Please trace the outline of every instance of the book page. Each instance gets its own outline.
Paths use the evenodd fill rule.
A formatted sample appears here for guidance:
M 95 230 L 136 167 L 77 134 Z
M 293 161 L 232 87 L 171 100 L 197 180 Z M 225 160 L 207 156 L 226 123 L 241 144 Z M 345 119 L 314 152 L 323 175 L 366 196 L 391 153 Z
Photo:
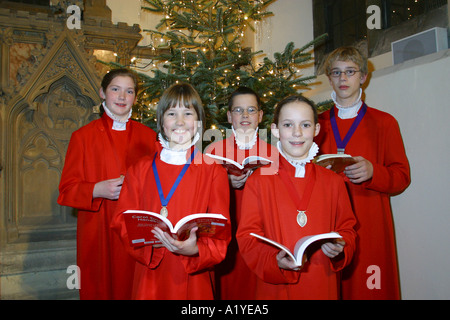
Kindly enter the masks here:
M 259 156 L 249 156 L 243 160 L 243 166 L 244 166 L 249 163 L 254 162 L 260 162 L 260 163 L 265 165 L 271 163 L 272 163 L 272 161 L 263 157 Z
M 220 156 L 207 153 L 205 155 L 215 159 L 221 160 L 231 164 L 239 168 L 239 169 L 243 169 L 243 166 L 237 162 L 231 159 Z
M 343 238 L 338 233 L 334 232 L 329 232 L 331 233 L 327 233 L 314 235 L 302 237 L 296 244 L 294 249 L 294 253 L 296 258 L 296 262 L 301 264 L 302 260 L 302 258 L 308 246 L 317 241 L 327 239 L 332 239 Z
M 249 234 L 257 238 L 275 246 L 284 251 L 295 261 L 297 261 L 296 260 L 294 256 L 287 247 L 275 241 L 262 236 L 254 233 L 251 233 Z
M 196 214 L 192 214 L 184 217 L 177 222 L 174 228 L 174 233 L 178 233 L 177 232 L 183 225 L 188 223 L 190 221 L 203 218 L 224 220 L 224 224 L 227 220 L 222 214 L 208 213 L 198 213 Z
M 291 253 L 289 249 L 285 246 L 275 241 L 254 233 L 249 234 L 253 236 L 277 247 L 284 251 L 296 262 L 297 266 L 301 266 L 302 264 L 304 252 L 309 245 L 316 241 L 326 239 L 332 239 L 343 238 L 338 233 L 334 232 L 329 232 L 331 233 L 327 233 L 302 237 L 302 238 L 298 240 L 295 246 L 294 253 Z

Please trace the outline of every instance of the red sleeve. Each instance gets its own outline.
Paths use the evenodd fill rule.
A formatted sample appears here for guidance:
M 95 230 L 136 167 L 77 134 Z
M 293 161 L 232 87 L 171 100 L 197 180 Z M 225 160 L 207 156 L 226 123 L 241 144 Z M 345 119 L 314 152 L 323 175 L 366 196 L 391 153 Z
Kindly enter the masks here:
M 386 126 L 385 138 L 384 146 L 378 151 L 383 153 L 383 163 L 373 163 L 373 178 L 365 184 L 366 188 L 372 190 L 384 193 L 393 194 L 397 194 L 402 192 L 407 188 L 410 183 L 410 169 L 399 127 L 397 121 L 391 117 Z
M 89 181 L 85 171 L 86 158 L 90 156 L 94 156 L 92 150 L 87 148 L 87 142 L 82 133 L 77 131 L 73 133 L 67 150 L 65 162 L 61 177 L 59 188 L 58 204 L 75 208 L 87 211 L 98 211 L 103 200 L 102 198 L 93 199 L 93 189 L 97 181 Z
M 344 241 L 345 241 L 344 252 L 334 259 L 330 259 L 332 270 L 336 272 L 340 271 L 345 267 L 351 263 L 356 246 L 356 230 L 355 232 L 356 219 L 354 215 L 348 193 L 343 179 L 339 178 L 336 185 L 337 193 L 336 191 L 337 196 L 335 201 L 336 205 L 335 222 L 336 227 L 334 231 L 338 232 L 342 236 Z
M 197 243 L 199 251 L 197 256 L 190 257 L 184 256 L 182 259 L 187 273 L 192 273 L 209 268 L 221 262 L 226 257 L 227 248 L 231 238 L 231 227 L 229 222 L 228 225 L 228 234 L 224 240 L 206 237 L 199 238 Z M 211 184 L 206 188 L 211 188 L 210 196 L 208 206 L 208 212 L 221 214 L 230 219 L 229 212 L 229 187 L 223 187 L 228 185 L 228 177 L 225 169 L 221 165 L 213 164 L 213 180 L 209 182 Z
M 134 166 L 131 166 L 128 170 L 122 186 L 121 192 L 111 224 L 112 229 L 118 234 L 127 252 L 142 264 L 152 267 L 153 246 L 131 247 L 122 213 L 127 210 L 142 210 L 141 199 L 143 195 L 143 188 L 141 184 L 144 179 L 140 178 L 147 176 L 147 172 L 145 162 L 141 161 Z M 163 256 L 161 254 L 159 258 L 154 257 L 155 265 L 158 265 Z

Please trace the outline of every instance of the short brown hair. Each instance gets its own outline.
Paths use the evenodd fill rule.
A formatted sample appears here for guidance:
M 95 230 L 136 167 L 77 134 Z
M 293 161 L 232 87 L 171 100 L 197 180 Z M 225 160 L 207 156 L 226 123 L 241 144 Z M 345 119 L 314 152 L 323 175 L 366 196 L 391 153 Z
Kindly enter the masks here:
M 257 102 L 258 111 L 259 110 L 261 110 L 261 101 L 259 96 L 255 91 L 250 88 L 242 86 L 241 86 L 233 92 L 229 100 L 228 105 L 228 109 L 230 112 L 233 105 L 235 97 L 240 95 L 249 94 L 254 96 Z
M 367 75 L 368 73 L 368 63 L 367 59 L 358 49 L 354 47 L 349 46 L 347 47 L 341 47 L 336 49 L 328 55 L 327 59 L 325 60 L 324 67 L 326 74 L 329 75 L 331 71 L 332 64 L 336 61 L 351 61 L 357 65 L 360 69 L 361 73 Z
M 202 127 L 204 126 L 205 115 L 202 102 L 200 97 L 198 93 L 193 86 L 187 83 L 175 83 L 167 89 L 164 92 L 159 101 L 157 108 L 157 128 L 160 133 L 165 140 L 169 140 L 167 136 L 164 134 L 163 125 L 163 119 L 165 112 L 171 108 L 175 107 L 178 103 L 182 104 L 186 108 L 192 108 L 196 111 L 197 115 L 198 121 L 201 121 Z

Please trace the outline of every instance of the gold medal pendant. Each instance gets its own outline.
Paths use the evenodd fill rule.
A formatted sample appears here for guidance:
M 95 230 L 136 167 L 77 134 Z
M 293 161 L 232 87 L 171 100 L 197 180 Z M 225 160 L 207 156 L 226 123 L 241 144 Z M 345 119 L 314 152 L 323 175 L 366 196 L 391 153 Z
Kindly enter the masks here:
M 166 206 L 163 206 L 161 209 L 160 214 L 165 217 L 167 218 L 168 216 L 168 210 Z
M 302 211 L 298 210 L 297 221 L 298 225 L 303 228 L 307 223 L 307 216 L 305 211 Z

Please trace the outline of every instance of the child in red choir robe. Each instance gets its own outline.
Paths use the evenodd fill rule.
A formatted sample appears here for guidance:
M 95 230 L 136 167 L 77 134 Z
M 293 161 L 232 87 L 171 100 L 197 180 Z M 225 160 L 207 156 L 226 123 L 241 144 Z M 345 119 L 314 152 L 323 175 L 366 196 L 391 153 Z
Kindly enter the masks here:
M 243 213 L 238 227 L 237 236 L 240 252 L 250 268 L 258 277 L 256 287 L 256 299 L 339 299 L 339 271 L 350 263 L 354 250 L 356 233 L 354 229 L 356 222 L 342 177 L 311 162 L 319 150 L 313 139 L 321 129 L 317 121 L 317 113 L 312 102 L 301 96 L 291 96 L 280 102 L 276 108 L 272 128 L 273 134 L 281 140 L 277 144 L 280 153 L 278 170 L 265 174 L 259 169 L 249 178 L 246 184 L 242 201 Z M 274 240 L 292 249 L 297 241 L 304 236 L 333 232 L 338 232 L 343 238 L 335 241 L 326 241 L 313 248 L 309 253 L 308 260 L 300 269 L 285 252 L 250 235 L 254 233 Z
M 230 97 L 227 115 L 228 121 L 232 126 L 232 134 L 226 139 L 214 142 L 208 146 L 205 152 L 228 158 L 240 163 L 247 157 L 259 155 L 270 160 L 277 158 L 278 151 L 259 137 L 258 132 L 258 126 L 263 117 L 263 113 L 259 96 L 252 89 L 245 87 L 240 87 Z M 240 175 L 229 173 L 228 177 L 230 184 L 230 216 L 232 228 L 232 239 L 228 248 L 227 256 L 223 262 L 216 267 L 216 274 L 218 299 L 229 300 L 250 300 L 254 298 L 256 277 L 243 260 L 239 252 L 235 235 L 241 214 L 242 195 L 245 183 L 252 171 Z
M 334 90 L 332 94 L 335 105 L 332 109 L 322 114 L 319 120 L 323 129 L 316 140 L 323 154 L 341 152 L 353 156 L 357 163 L 347 167 L 343 174 L 346 178 L 346 183 L 358 224 L 357 230 L 358 238 L 355 257 L 349 267 L 343 272 L 342 285 L 342 299 L 399 299 L 400 295 L 395 236 L 389 196 L 400 193 L 406 189 L 410 182 L 410 173 L 408 161 L 397 121 L 390 114 L 368 107 L 361 99 L 362 91 L 361 86 L 366 80 L 368 72 L 367 61 L 356 48 L 344 47 L 336 50 L 329 55 L 325 65 L 329 80 Z M 371 270 L 376 270 L 376 274 Z
M 224 259 L 230 238 L 230 228 L 228 223 L 226 236 L 221 239 L 203 237 L 196 239 L 196 227 L 191 230 L 190 237 L 184 241 L 176 241 L 169 235 L 156 228 L 152 231 L 163 244 L 157 245 L 149 245 L 135 248 L 130 246 L 122 213 L 129 209 L 144 210 L 166 214 L 168 219 L 174 224 L 184 216 L 195 213 L 219 213 L 229 219 L 229 189 L 223 187 L 228 185 L 226 170 L 218 164 L 205 164 L 202 153 L 194 146 L 199 138 L 198 125 L 203 123 L 204 113 L 200 97 L 193 87 L 187 84 L 175 84 L 165 91 L 158 105 L 157 112 L 159 139 L 156 155 L 145 158 L 129 170 L 125 179 L 112 227 L 117 231 L 130 254 L 137 260 L 133 292 L 133 299 L 213 299 L 213 285 L 214 280 L 213 267 Z
M 106 74 L 101 84 L 100 95 L 104 101 L 102 105 L 104 112 L 100 119 L 91 122 L 73 133 L 69 144 L 59 188 L 58 204 L 78 208 L 77 235 L 77 264 L 80 269 L 80 299 L 129 299 L 131 295 L 131 285 L 135 261 L 126 253 L 117 235 L 110 230 L 111 219 L 115 209 L 127 168 L 143 156 L 153 153 L 157 134 L 146 126 L 134 121 L 130 121 L 131 109 L 136 99 L 138 79 L 134 73 L 126 69 L 116 69 Z

